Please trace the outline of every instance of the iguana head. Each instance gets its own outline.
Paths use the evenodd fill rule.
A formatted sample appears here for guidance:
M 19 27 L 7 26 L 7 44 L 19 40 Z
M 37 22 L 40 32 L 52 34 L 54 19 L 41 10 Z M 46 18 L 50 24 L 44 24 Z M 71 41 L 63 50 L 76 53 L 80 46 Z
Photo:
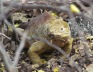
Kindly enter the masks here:
M 49 32 L 49 36 L 52 38 L 61 39 L 66 38 L 70 36 L 70 28 L 67 22 L 63 21 L 63 19 L 61 18 L 53 18 L 50 23 L 48 27 Z

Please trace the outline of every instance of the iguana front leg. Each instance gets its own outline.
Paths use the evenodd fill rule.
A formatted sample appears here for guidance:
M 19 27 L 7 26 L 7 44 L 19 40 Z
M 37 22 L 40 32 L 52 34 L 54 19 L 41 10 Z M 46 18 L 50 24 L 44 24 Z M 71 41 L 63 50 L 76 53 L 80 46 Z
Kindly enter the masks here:
M 67 54 L 70 54 L 72 49 L 73 38 L 69 38 L 67 42 L 69 43 L 67 45 L 64 49 Z
M 28 54 L 32 62 L 32 63 L 37 64 L 43 64 L 44 63 L 40 57 L 39 55 L 45 51 L 46 51 L 46 48 L 47 44 L 45 44 L 45 43 L 41 41 L 36 41 L 38 42 L 34 42 L 31 46 L 28 51 Z

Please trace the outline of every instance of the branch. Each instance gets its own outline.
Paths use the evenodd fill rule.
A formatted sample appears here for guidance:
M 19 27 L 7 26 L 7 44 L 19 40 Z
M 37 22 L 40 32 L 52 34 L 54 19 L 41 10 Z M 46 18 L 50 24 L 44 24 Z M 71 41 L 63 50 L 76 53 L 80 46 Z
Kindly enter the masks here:
M 0 43 L 0 53 L 4 62 L 7 72 L 17 72 L 15 68 L 11 67 L 12 63 L 12 62 L 9 56 L 6 51 L 4 46 L 2 46 L 4 45 Z
M 16 52 L 15 55 L 13 64 L 13 68 L 14 66 L 15 68 L 18 63 L 21 52 L 23 50 L 26 38 L 27 34 L 28 33 L 24 33 L 21 41 L 19 47 Z
M 69 60 L 70 60 L 70 56 L 69 58 L 66 53 L 59 47 L 56 45 L 51 43 L 47 40 L 45 38 L 35 37 L 35 39 L 37 39 L 38 41 L 38 39 L 44 42 L 50 46 L 56 49 L 57 50 Z M 77 64 L 73 61 L 74 66 L 78 69 L 79 72 L 82 72 L 82 69 L 77 65 L 79 64 Z
M 2 33 L 0 33 L 0 37 L 2 35 L 3 36 L 10 40 L 11 40 L 11 38 Z
M 47 4 L 38 4 L 37 3 L 35 4 L 36 3 L 32 4 L 27 3 L 27 4 L 16 3 L 12 5 L 12 8 L 8 8 L 8 6 L 12 3 L 6 2 L 4 2 L 3 5 L 6 6 L 7 6 L 3 14 L 4 15 L 0 15 L 1 17 L 0 16 L 0 21 L 5 19 L 6 18 L 12 13 L 19 12 L 21 12 L 25 10 L 39 9 L 47 9 L 52 10 L 58 12 L 64 12 L 68 13 L 69 12 L 67 7 L 65 5 L 58 7 L 60 6 L 54 6 Z

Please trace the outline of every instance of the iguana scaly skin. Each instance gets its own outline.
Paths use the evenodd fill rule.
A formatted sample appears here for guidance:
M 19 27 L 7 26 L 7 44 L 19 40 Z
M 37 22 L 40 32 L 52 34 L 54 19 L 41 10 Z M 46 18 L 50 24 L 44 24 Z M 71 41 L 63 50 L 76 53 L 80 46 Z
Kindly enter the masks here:
M 28 27 L 29 31 L 29 36 L 30 34 L 31 38 L 38 37 L 42 37 L 46 39 L 52 43 L 60 47 L 66 51 L 64 52 L 70 53 L 70 52 L 72 48 L 72 42 L 73 38 L 72 40 L 70 33 L 70 28 L 68 24 L 66 23 L 68 22 L 63 21 L 63 19 L 57 16 L 55 16 L 48 12 L 45 12 L 40 15 L 34 18 L 30 21 L 29 28 Z M 32 43 L 28 51 L 28 54 L 32 62 L 32 63 L 43 64 L 43 62 L 39 55 L 44 52 L 48 50 L 54 49 L 53 48 L 49 46 L 45 43 L 41 41 L 36 41 Z

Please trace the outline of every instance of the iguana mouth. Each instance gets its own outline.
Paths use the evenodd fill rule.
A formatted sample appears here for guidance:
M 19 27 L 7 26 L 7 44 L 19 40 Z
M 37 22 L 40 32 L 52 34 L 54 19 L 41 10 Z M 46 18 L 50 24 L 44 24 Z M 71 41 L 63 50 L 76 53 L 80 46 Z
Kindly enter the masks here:
M 69 37 L 68 35 L 63 36 L 57 35 L 56 36 L 52 34 L 50 35 L 49 36 L 50 40 L 57 40 L 62 42 L 66 42 Z

